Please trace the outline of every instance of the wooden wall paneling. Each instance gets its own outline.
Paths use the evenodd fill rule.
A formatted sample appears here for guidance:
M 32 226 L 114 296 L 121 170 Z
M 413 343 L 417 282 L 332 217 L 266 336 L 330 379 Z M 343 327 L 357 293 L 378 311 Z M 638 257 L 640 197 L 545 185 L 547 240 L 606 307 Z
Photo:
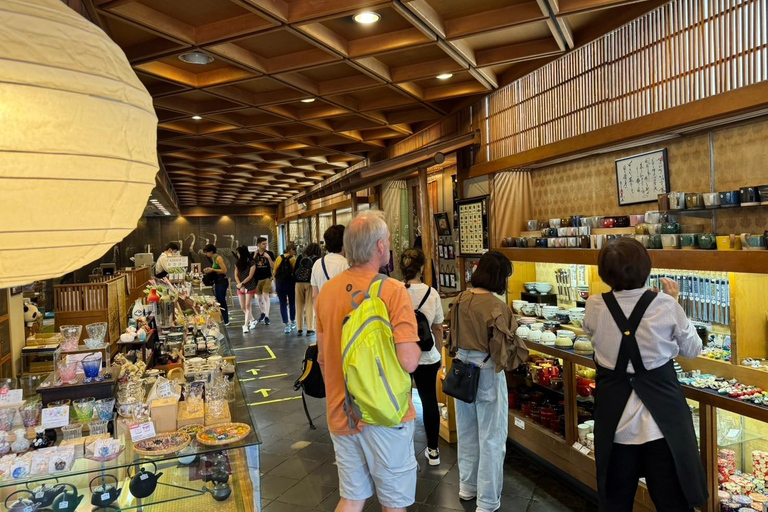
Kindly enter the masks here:
M 702 462 L 706 473 L 707 483 L 707 487 L 712 490 L 719 488 L 719 484 L 717 468 L 717 454 L 718 450 L 717 441 L 717 409 L 709 405 L 699 403 L 699 428 L 700 438 L 699 443 Z M 719 512 L 720 508 L 718 499 L 711 495 L 710 498 L 705 505 L 701 508 L 703 512 Z
M 536 264 L 531 262 L 513 262 L 513 273 L 508 282 L 508 303 L 511 308 L 512 300 L 518 300 L 521 296 L 520 294 L 525 291 L 523 283 L 536 281 L 537 276 L 536 269 Z
M 730 273 L 729 277 L 731 285 L 731 329 L 735 334 L 734 346 L 738 348 L 731 358 L 737 362 L 747 357 L 756 358 L 768 358 L 768 325 L 765 308 L 756 305 L 768 304 L 768 275 L 758 274 Z

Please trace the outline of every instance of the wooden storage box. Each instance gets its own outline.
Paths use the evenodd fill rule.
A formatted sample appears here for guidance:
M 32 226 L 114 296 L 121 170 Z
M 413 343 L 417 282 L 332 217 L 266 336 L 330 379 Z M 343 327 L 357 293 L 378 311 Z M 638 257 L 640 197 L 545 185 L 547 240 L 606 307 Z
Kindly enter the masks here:
M 58 345 L 64 342 L 64 339 L 61 333 L 36 333 L 26 338 L 26 346 L 31 347 L 42 345 Z
M 231 415 L 228 403 L 225 403 L 224 412 L 220 417 L 215 418 L 209 417 L 207 405 L 205 408 L 206 413 L 205 416 L 205 425 L 207 426 L 219 424 L 224 423 L 231 423 Z
M 201 425 L 204 424 L 204 410 L 203 408 L 195 414 L 190 414 L 187 410 L 186 401 L 178 402 L 177 424 L 177 428 L 180 428 L 184 426 L 197 424 Z
M 78 374 L 76 384 L 63 384 L 59 386 L 54 386 L 54 374 L 52 373 L 47 377 L 41 386 L 37 388 L 36 392 L 41 395 L 43 406 L 47 405 L 49 402 L 62 399 L 67 399 L 74 400 L 79 398 L 92 397 L 97 399 L 114 397 L 119 372 L 119 368 L 102 368 L 101 372 L 102 376 L 107 371 L 111 372 L 111 378 L 100 382 L 84 383 L 84 374 Z
M 152 401 L 150 405 L 150 415 L 155 425 L 155 429 L 157 433 L 173 432 L 177 429 L 178 405 L 178 399 L 174 398 L 160 398 Z

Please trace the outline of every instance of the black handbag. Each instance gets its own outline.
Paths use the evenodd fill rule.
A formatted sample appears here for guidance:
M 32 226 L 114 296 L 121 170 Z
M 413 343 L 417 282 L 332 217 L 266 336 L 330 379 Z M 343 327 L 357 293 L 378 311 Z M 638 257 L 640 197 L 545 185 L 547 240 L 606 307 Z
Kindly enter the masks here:
M 443 381 L 442 389 L 445 394 L 467 403 L 473 403 L 476 399 L 480 376 L 480 372 L 490 358 L 490 353 L 479 366 L 471 363 L 466 363 L 457 358 L 453 360 L 452 365 Z M 458 336 L 459 305 L 457 300 L 456 307 L 456 325 L 452 327 L 452 332 Z

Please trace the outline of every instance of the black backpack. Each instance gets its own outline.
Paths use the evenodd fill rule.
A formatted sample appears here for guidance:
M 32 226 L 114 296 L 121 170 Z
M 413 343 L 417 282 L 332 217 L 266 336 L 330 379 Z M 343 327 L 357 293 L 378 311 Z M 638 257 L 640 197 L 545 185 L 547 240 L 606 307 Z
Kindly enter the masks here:
M 304 358 L 302 362 L 302 375 L 294 382 L 294 391 L 301 389 L 304 408 L 311 430 L 315 428 L 308 410 L 305 398 L 306 395 L 316 398 L 326 398 L 324 380 L 321 369 L 318 362 L 318 348 L 317 343 L 312 343 L 306 349 Z
M 285 255 L 281 255 L 280 265 L 278 266 L 274 276 L 277 281 L 284 282 L 289 282 L 294 281 L 294 268 L 291 262 L 291 258 L 286 258 Z
M 311 280 L 312 269 L 315 261 L 318 258 L 305 256 L 300 256 L 295 265 L 294 275 L 296 282 L 305 283 L 309 283 Z
M 424 314 L 419 310 L 425 303 L 431 292 L 431 287 L 428 287 L 427 293 L 425 294 L 418 307 L 416 308 L 415 313 L 417 324 L 417 330 L 419 338 L 418 344 L 422 351 L 430 351 L 434 345 L 434 341 L 430 323 Z

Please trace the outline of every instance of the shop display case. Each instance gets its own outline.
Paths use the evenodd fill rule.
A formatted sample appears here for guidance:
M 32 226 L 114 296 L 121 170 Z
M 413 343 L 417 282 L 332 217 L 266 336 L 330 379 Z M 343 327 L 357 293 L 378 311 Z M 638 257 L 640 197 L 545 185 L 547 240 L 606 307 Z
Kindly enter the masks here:
M 653 274 L 677 276 L 698 276 L 712 286 L 713 292 L 706 303 L 706 322 L 696 322 L 702 329 L 706 352 L 694 359 L 677 358 L 680 379 L 688 400 L 708 481 L 710 499 L 701 510 L 709 512 L 720 512 L 721 502 L 746 491 L 756 503 L 763 503 L 768 456 L 768 402 L 765 398 L 768 390 L 768 324 L 765 319 L 768 300 L 768 254 L 761 252 L 652 250 Z M 549 338 L 545 344 L 540 339 L 526 341 L 532 359 L 525 368 L 510 377 L 510 407 L 509 438 L 515 443 L 541 457 L 589 487 L 596 488 L 594 458 L 584 425 L 593 406 L 591 397 L 595 386 L 591 372 L 595 367 L 592 355 L 557 346 Z M 500 250 L 514 262 L 515 271 L 510 281 L 508 298 L 511 307 L 519 310 L 518 318 L 539 312 L 529 309 L 523 313 L 520 301 L 527 284 L 538 282 L 551 284 L 561 310 L 548 312 L 553 321 L 559 320 L 554 315 L 578 306 L 576 301 L 609 290 L 597 275 L 597 251 L 589 249 L 551 249 L 505 248 Z M 562 435 L 524 412 L 519 400 L 524 390 L 542 391 L 546 401 L 562 394 L 564 427 Z M 536 379 L 543 362 L 559 366 L 563 390 L 553 390 L 553 376 Z M 641 482 L 636 499 L 635 510 L 654 510 L 647 490 Z M 566 320 L 556 329 L 573 332 L 576 339 L 583 333 L 577 309 L 576 322 Z M 691 310 L 686 297 L 681 293 L 681 305 L 690 313 L 702 315 L 702 309 Z M 573 278 L 567 284 L 558 279 L 558 270 L 568 270 Z M 569 293 L 564 289 L 570 287 L 578 293 Z

